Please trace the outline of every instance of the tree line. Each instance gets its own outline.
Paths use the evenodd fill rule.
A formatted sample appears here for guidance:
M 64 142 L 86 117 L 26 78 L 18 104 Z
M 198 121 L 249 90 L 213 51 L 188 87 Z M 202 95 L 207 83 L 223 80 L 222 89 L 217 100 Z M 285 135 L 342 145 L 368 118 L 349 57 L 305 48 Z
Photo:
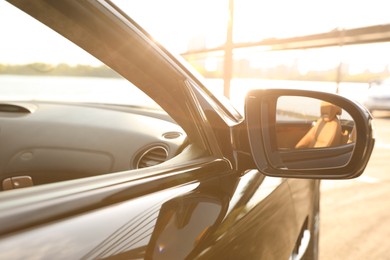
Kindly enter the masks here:
M 120 77 L 117 73 L 108 67 L 104 65 L 98 66 L 97 67 L 88 65 L 77 65 L 73 66 L 66 64 L 61 64 L 55 65 L 44 63 L 32 63 L 30 64 L 18 65 L 0 64 L 0 75 L 9 74 L 7 75 L 47 76 L 70 76 L 105 77 L 116 78 Z
M 352 75 L 348 73 L 342 72 L 338 80 L 338 68 L 322 71 L 309 71 L 302 75 L 296 68 L 280 65 L 273 68 L 262 69 L 260 68 L 252 68 L 247 61 L 241 60 L 234 63 L 234 78 L 255 78 L 281 80 L 325 81 L 334 81 L 339 80 L 345 82 L 369 82 L 390 77 L 390 68 L 386 67 L 383 71 L 375 73 L 367 71 Z M 82 65 L 77 65 L 73 66 L 66 64 L 61 64 L 55 65 L 43 63 L 30 63 L 32 64 L 18 65 L 0 64 L 0 75 L 20 75 L 43 76 L 69 76 L 92 77 L 120 78 L 121 76 L 105 65 L 98 66 Z M 203 62 L 188 60 L 205 78 L 223 78 L 223 70 L 221 63 L 218 69 L 211 71 L 206 70 Z M 348 70 L 348 65 L 346 64 L 344 70 Z

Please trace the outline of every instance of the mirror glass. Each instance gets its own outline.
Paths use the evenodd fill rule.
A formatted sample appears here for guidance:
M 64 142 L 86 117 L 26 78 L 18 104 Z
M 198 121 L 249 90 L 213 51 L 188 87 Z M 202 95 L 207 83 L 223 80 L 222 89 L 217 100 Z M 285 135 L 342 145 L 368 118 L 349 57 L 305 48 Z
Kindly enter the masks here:
M 282 96 L 277 99 L 276 108 L 275 126 L 276 140 L 276 148 L 280 153 L 280 159 L 283 161 L 276 163 L 283 167 L 298 169 L 303 168 L 325 168 L 331 165 L 335 167 L 340 167 L 347 164 L 352 155 L 356 138 L 355 122 L 349 113 L 335 104 L 322 100 L 313 98 L 298 96 Z M 328 148 L 339 148 L 337 149 L 326 149 Z M 292 151 L 297 153 L 290 153 Z M 313 152 L 307 152 L 308 150 Z
M 293 149 L 316 148 L 339 146 L 355 142 L 354 126 L 354 122 L 349 113 L 337 106 L 331 103 L 317 99 L 305 97 L 283 96 L 278 99 L 276 115 L 277 141 L 279 149 Z

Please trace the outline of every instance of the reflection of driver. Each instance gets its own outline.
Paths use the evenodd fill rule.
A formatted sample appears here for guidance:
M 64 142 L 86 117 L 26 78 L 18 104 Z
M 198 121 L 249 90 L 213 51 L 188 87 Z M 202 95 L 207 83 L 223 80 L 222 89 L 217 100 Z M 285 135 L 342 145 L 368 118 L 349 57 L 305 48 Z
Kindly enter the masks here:
M 341 144 L 342 136 L 342 131 L 340 122 L 338 116 L 342 112 L 341 108 L 331 103 L 323 101 L 321 104 L 321 116 L 314 125 L 298 143 L 294 148 L 310 148 L 323 147 L 336 146 Z

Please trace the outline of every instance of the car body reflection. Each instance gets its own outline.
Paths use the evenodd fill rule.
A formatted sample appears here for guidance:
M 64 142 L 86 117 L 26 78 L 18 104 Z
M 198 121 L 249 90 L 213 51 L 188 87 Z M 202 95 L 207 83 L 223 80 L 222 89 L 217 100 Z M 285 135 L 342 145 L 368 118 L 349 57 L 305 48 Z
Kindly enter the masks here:
M 62 225 L 47 225 L 22 235 L 14 234 L 4 240 L 0 247 L 6 259 L 26 259 L 33 254 L 36 258 L 57 259 L 74 255 L 75 259 L 82 255 L 82 259 L 140 259 L 172 259 L 173 256 L 201 258 L 208 258 L 223 254 L 229 244 L 232 256 L 246 253 L 248 257 L 256 254 L 262 257 L 274 255 L 288 258 L 288 250 L 295 243 L 293 236 L 297 231 L 292 229 L 291 221 L 296 221 L 290 192 L 287 183 L 279 178 L 265 177 L 254 169 L 240 179 L 229 176 L 223 177 L 224 185 L 220 186 L 220 179 L 202 184 L 197 183 L 158 192 L 136 199 L 114 205 L 92 213 L 64 220 Z M 271 239 L 284 238 L 285 249 L 281 248 Z M 79 237 L 73 240 L 68 239 L 74 230 L 78 231 Z M 22 250 L 15 246 L 15 241 L 24 241 Z M 252 249 L 254 239 L 263 247 Z M 100 229 L 94 229 L 95 223 L 101 223 Z M 44 244 L 51 244 L 48 248 L 37 247 Z M 263 234 L 260 238 L 257 234 Z

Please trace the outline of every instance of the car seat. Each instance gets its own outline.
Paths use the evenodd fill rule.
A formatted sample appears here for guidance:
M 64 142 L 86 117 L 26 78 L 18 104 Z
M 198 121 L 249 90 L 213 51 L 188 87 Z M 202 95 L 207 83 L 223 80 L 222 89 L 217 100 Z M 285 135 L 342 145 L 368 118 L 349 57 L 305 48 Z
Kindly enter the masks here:
M 340 145 L 344 134 L 342 133 L 341 124 L 338 117 L 342 112 L 341 108 L 331 103 L 323 101 L 321 104 L 321 116 L 314 125 L 296 145 L 295 148 L 310 148 L 327 147 Z

